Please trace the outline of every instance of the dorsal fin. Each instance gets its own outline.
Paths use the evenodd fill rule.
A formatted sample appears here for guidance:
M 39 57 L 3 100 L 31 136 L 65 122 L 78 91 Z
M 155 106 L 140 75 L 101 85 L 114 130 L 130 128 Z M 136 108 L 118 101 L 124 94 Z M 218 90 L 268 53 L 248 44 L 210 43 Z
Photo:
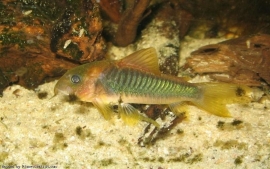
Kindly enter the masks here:
M 117 66 L 122 67 L 128 67 L 145 71 L 153 73 L 157 75 L 159 75 L 161 74 L 159 69 L 158 60 L 157 54 L 155 48 L 151 47 L 149 48 L 143 49 L 135 52 L 116 62 Z

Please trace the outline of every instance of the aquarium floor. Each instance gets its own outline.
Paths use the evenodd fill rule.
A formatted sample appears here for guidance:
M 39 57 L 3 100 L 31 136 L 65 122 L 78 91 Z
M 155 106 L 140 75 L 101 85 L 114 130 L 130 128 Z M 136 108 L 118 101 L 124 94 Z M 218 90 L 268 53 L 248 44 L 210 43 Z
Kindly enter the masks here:
M 178 125 L 171 131 L 169 135 L 159 140 L 153 145 L 144 147 L 140 147 L 137 143 L 139 138 L 143 133 L 144 128 L 147 124 L 142 122 L 135 126 L 126 126 L 117 116 L 110 122 L 103 119 L 103 118 L 91 104 L 76 102 L 68 102 L 59 97 L 52 98 L 55 81 L 41 86 L 35 91 L 31 91 L 15 85 L 8 88 L 4 91 L 4 95 L 0 100 L 0 115 L 1 119 L 0 128 L 0 163 L 2 168 L 9 166 L 26 166 L 41 165 L 62 168 L 177 168 L 265 168 L 269 168 L 270 164 L 270 106 L 269 101 L 263 104 L 259 103 L 251 103 L 247 105 L 230 105 L 228 109 L 232 112 L 233 118 L 226 118 L 216 117 L 194 107 L 190 107 L 190 111 L 188 119 Z M 44 93 L 48 93 L 47 97 L 43 98 Z M 239 120 L 243 123 L 238 124 Z

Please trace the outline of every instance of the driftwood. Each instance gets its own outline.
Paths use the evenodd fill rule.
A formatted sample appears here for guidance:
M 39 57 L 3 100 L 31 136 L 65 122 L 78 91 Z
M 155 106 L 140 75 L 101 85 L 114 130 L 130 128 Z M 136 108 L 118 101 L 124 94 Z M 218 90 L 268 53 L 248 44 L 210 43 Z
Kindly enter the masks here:
M 0 94 L 5 87 L 11 84 L 19 84 L 27 88 L 33 89 L 50 78 L 61 76 L 67 70 L 81 63 L 88 62 L 98 59 L 101 59 L 104 55 L 105 44 L 101 35 L 102 25 L 98 5 L 95 0 L 61 1 L 40 0 L 30 1 L 18 1 L 15 3 L 9 0 L 5 0 L 0 3 L 0 82 Z
M 209 45 L 202 47 L 195 51 L 191 53 L 191 57 L 188 58 L 184 69 L 191 68 L 195 73 L 204 74 L 209 74 L 212 78 L 220 81 L 244 84 L 251 86 L 260 86 L 262 82 L 267 82 L 265 83 L 270 84 L 270 35 L 264 34 L 256 35 L 229 40 L 216 44 Z
M 174 35 L 168 27 L 173 24 L 181 39 L 188 31 L 192 21 L 192 15 L 181 7 L 181 2 L 178 0 L 163 0 L 159 1 L 141 0 L 100 0 L 100 6 L 103 12 L 110 20 L 108 25 L 107 23 L 107 30 L 105 26 L 105 33 L 108 37 L 107 38 L 115 45 L 124 47 L 129 45 L 137 40 L 140 34 L 141 29 L 145 28 L 148 23 L 155 19 L 161 24 L 162 32 L 169 35 Z M 117 24 L 117 29 L 114 31 L 115 23 Z

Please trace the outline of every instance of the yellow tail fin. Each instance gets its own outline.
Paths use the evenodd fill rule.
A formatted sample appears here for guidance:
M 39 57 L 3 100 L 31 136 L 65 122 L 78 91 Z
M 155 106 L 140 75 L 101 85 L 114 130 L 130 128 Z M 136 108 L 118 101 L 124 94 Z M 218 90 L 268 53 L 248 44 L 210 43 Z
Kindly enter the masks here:
M 250 98 L 246 95 L 251 91 L 249 87 L 242 85 L 231 84 L 223 83 L 200 83 L 202 84 L 198 84 L 202 90 L 202 97 L 199 99 L 194 101 L 193 103 L 197 106 L 209 112 L 210 113 L 218 116 L 229 117 L 231 116 L 229 112 L 226 107 L 226 104 L 239 103 L 246 103 L 250 102 Z

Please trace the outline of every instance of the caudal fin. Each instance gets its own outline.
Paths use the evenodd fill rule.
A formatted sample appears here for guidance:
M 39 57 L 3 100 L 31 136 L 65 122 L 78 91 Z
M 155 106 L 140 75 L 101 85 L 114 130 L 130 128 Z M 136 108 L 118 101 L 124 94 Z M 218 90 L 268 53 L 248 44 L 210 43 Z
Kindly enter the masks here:
M 246 103 L 250 102 L 250 98 L 246 95 L 250 92 L 250 88 L 246 86 L 242 85 L 231 84 L 223 83 L 200 83 L 202 84 L 198 84 L 202 90 L 202 97 L 199 99 L 193 102 L 195 105 L 207 111 L 212 114 L 219 116 L 228 117 L 232 116 L 231 115 L 227 109 L 226 106 L 227 104 L 238 103 Z

